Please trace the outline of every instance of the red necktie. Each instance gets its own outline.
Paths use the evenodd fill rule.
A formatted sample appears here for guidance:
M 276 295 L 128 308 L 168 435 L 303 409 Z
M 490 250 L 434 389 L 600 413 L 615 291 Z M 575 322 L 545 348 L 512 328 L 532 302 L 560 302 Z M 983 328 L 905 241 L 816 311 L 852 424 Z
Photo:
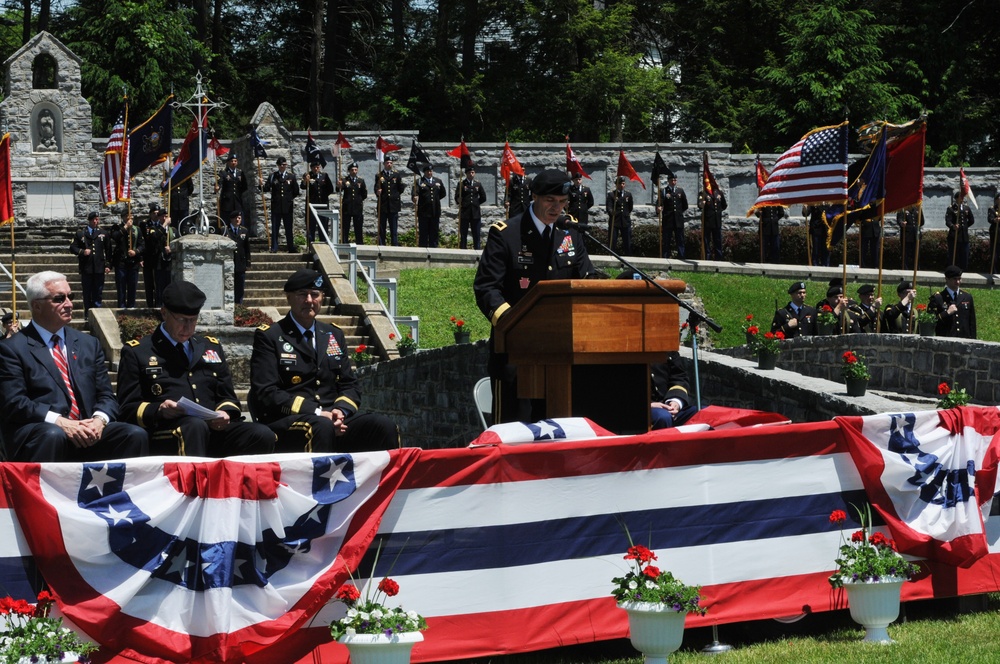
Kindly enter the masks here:
M 56 335 L 51 338 L 53 358 L 70 396 L 71 407 L 68 417 L 72 420 L 80 420 L 80 412 L 73 387 L 69 378 L 68 363 L 60 342 L 60 336 Z

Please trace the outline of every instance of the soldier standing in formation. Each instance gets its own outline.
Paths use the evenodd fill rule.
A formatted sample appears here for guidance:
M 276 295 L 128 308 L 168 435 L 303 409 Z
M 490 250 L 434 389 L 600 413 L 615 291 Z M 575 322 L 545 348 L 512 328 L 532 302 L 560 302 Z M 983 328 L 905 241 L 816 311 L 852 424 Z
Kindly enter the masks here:
M 977 338 L 976 317 L 974 302 L 972 296 L 960 288 L 963 270 L 957 266 L 951 265 L 944 270 L 946 287 L 932 295 L 928 304 L 928 310 L 937 317 L 936 336 L 943 337 Z
M 455 197 L 456 202 L 459 206 L 459 222 L 460 248 L 467 249 L 467 235 L 471 229 L 473 248 L 479 251 L 481 242 L 481 205 L 487 201 L 486 193 L 481 183 L 475 179 L 475 169 L 468 166 L 465 170 L 466 177 L 461 180 L 456 188 Z
M 661 215 L 661 234 L 663 245 L 663 258 L 670 258 L 672 239 L 676 240 L 677 250 L 677 258 L 685 259 L 684 214 L 690 206 L 685 191 L 677 185 L 677 176 L 671 172 L 668 176 L 668 185 L 661 190 L 656 214 Z
M 903 250 L 902 261 L 903 269 L 909 270 L 913 268 L 917 244 L 918 234 L 924 225 L 924 217 L 921 206 L 915 205 L 898 211 L 896 216 L 900 234 L 903 239 Z
M 763 261 L 767 263 L 780 263 L 780 220 L 788 216 L 787 208 L 782 206 L 767 206 L 757 210 L 755 214 L 760 220 Z
M 113 257 L 112 262 L 114 266 L 117 292 L 117 303 L 119 308 L 134 308 L 135 306 L 139 267 L 143 259 L 144 249 L 144 240 L 143 235 L 134 225 L 131 213 L 126 213 L 122 224 L 114 226 L 111 236 L 113 244 Z
M 989 226 L 991 261 L 989 268 L 991 274 L 995 272 L 1000 264 L 1000 252 L 997 247 L 998 241 L 997 230 L 998 232 L 998 223 L 1000 223 L 1000 192 L 994 195 L 993 206 L 988 209 L 987 214 L 987 218 Z
M 123 346 L 118 377 L 118 397 L 123 421 L 139 425 L 150 434 L 150 450 L 153 454 L 222 457 L 240 454 L 260 454 L 273 452 L 275 442 L 274 434 L 265 425 L 243 421 L 241 404 L 235 392 L 223 347 L 215 337 L 195 335 L 198 316 L 206 297 L 193 283 L 176 280 L 164 291 L 161 312 L 163 323 L 151 334 L 138 341 L 130 341 Z M 192 408 L 181 404 L 182 397 L 193 403 Z M 193 412 L 200 405 L 201 412 Z
M 633 195 L 625 189 L 627 180 L 623 175 L 616 178 L 616 188 L 607 194 L 606 201 L 606 211 L 609 216 L 609 246 L 615 251 L 619 233 L 622 240 L 621 254 L 626 255 L 631 254 L 631 220 L 630 216 L 634 205 Z
M 378 203 L 378 244 L 386 246 L 386 228 L 388 224 L 389 236 L 392 246 L 399 246 L 398 235 L 398 220 L 402 205 L 401 195 L 407 186 L 401 174 L 393 170 L 393 160 L 387 156 L 384 161 L 384 167 L 377 176 L 375 186 L 375 193 Z
M 514 173 L 510 175 L 510 180 L 506 190 L 505 205 L 507 218 L 509 218 L 522 213 L 530 203 L 530 184 L 525 177 L 519 174 Z
M 230 212 L 235 209 L 242 211 L 243 207 L 242 197 L 248 187 L 246 178 L 243 171 L 238 168 L 238 159 L 235 153 L 231 151 L 228 155 L 226 165 L 219 175 L 217 182 L 213 187 L 218 196 L 218 214 L 222 221 L 228 220 Z
M 442 180 L 434 176 L 432 164 L 426 163 L 422 169 L 423 175 L 419 180 L 412 194 L 412 199 L 417 211 L 419 242 L 419 246 L 424 247 L 435 248 L 439 246 L 440 221 L 442 205 L 440 201 L 446 197 L 446 191 Z
M 147 309 L 161 306 L 157 298 L 156 273 L 160 252 L 160 246 L 158 238 L 160 226 L 160 215 L 161 209 L 158 203 L 154 202 L 149 204 L 149 215 L 140 230 L 143 238 L 142 264 L 146 304 Z
M 826 222 L 826 206 L 821 204 L 802 206 L 802 215 L 809 218 L 809 233 L 811 241 L 811 261 L 813 266 L 829 266 L 830 251 L 827 246 L 828 228 Z
M 223 236 L 235 241 L 234 258 L 234 304 L 242 304 L 244 299 L 245 291 L 246 273 L 251 264 L 251 250 L 249 233 L 246 228 L 242 226 L 242 213 L 234 209 L 230 214 L 230 218 L 223 232 Z
M 285 232 L 286 248 L 289 254 L 296 252 L 293 230 L 293 208 L 294 198 L 298 196 L 300 191 L 298 183 L 293 175 L 287 171 L 287 160 L 283 157 L 278 157 L 276 161 L 277 170 L 270 175 L 264 186 L 264 191 L 271 193 L 271 243 L 270 250 L 273 254 L 278 251 L 279 229 L 283 226 Z
M 348 168 L 348 175 L 338 181 L 336 189 L 342 193 L 341 204 L 342 211 L 341 226 L 341 243 L 346 245 L 349 241 L 349 232 L 352 226 L 354 230 L 355 244 L 364 245 L 363 222 L 363 204 L 367 196 L 367 190 L 365 180 L 357 175 L 359 167 L 357 162 L 352 162 Z
M 99 212 L 93 211 L 88 214 L 86 227 L 77 232 L 69 248 L 77 258 L 83 293 L 84 311 L 85 317 L 90 308 L 101 307 L 106 274 L 110 272 L 111 260 L 111 239 L 109 234 L 100 227 Z
M 954 264 L 963 271 L 967 269 L 969 254 L 969 227 L 974 224 L 974 217 L 971 209 L 964 197 L 959 206 L 959 191 L 953 194 L 951 206 L 946 210 L 945 222 L 948 229 L 947 241 L 949 261 L 954 256 Z
M 723 212 L 729 205 L 722 190 L 711 193 L 710 197 L 704 190 L 699 194 L 698 207 L 702 210 L 704 222 L 704 243 L 706 260 L 719 260 L 723 259 L 722 238 Z
M 577 220 L 582 230 L 589 229 L 589 209 L 594 206 L 595 200 L 592 192 L 590 188 L 582 184 L 582 174 L 575 171 L 572 175 L 572 184 L 569 194 L 569 201 L 567 209 L 568 213 Z
M 860 221 L 860 235 L 861 249 L 860 266 L 864 268 L 876 268 L 878 265 L 878 257 L 879 241 L 881 237 L 881 228 L 879 218 L 865 218 Z
M 306 191 L 306 204 L 322 207 L 329 207 L 329 197 L 334 191 L 334 185 L 328 174 L 322 170 L 322 164 L 318 161 L 311 161 L 310 170 L 303 176 L 302 189 Z M 308 223 L 307 237 L 310 244 L 314 243 L 318 235 L 318 220 L 306 207 Z M 330 241 L 336 241 L 336 238 L 331 237 Z

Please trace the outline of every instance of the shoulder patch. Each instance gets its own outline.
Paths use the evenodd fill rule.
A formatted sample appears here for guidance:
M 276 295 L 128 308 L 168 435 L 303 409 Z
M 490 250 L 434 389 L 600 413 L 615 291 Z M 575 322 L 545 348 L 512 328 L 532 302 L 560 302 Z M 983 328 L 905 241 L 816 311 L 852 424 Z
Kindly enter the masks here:
M 495 229 L 499 232 L 504 231 L 508 226 L 505 221 L 499 221 L 492 224 L 491 227 Z
M 216 344 L 218 345 L 219 343 L 218 339 L 215 337 L 209 336 L 205 336 L 205 339 L 211 343 Z
M 270 324 L 261 324 L 257 329 L 264 331 L 268 330 L 270 328 Z
M 132 339 L 134 340 L 130 340 L 126 343 L 131 347 L 135 347 L 139 345 L 141 343 L 137 340 Z

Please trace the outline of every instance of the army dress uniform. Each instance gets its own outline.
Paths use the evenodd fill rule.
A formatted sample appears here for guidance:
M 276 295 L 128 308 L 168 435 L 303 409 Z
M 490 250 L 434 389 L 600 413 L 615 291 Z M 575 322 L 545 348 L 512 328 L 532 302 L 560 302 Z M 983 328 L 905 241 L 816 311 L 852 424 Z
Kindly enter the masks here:
M 582 229 L 589 229 L 589 209 L 595 205 L 595 200 L 591 189 L 587 186 L 574 183 L 569 192 L 569 199 L 567 207 L 568 213 L 576 219 Z
M 424 176 L 417 180 L 413 192 L 413 199 L 417 212 L 419 239 L 418 245 L 422 247 L 436 248 L 439 246 L 440 222 L 442 207 L 441 200 L 445 198 L 447 194 L 443 181 L 439 178 L 432 176 L 428 178 L 427 173 L 433 172 L 425 169 Z
M 487 196 L 483 185 L 477 180 L 467 177 L 461 179 L 455 190 L 455 201 L 459 208 L 459 226 L 460 248 L 466 250 L 468 236 L 471 232 L 473 246 L 474 250 L 479 250 L 481 245 L 481 205 L 487 202 Z
M 547 242 L 537 228 L 529 208 L 522 215 L 491 225 L 473 285 L 477 306 L 494 328 L 505 313 L 520 301 L 535 284 L 544 280 L 586 278 L 594 276 L 595 271 L 585 247 L 583 237 L 577 229 L 550 228 L 551 238 Z M 508 364 L 507 353 L 496 353 L 494 335 L 490 333 L 488 370 L 494 384 L 494 418 L 496 422 L 522 421 L 535 422 L 544 416 L 544 402 L 516 398 L 516 368 Z M 543 196 L 560 189 L 558 175 L 568 180 L 562 172 L 546 170 L 533 181 L 533 194 Z
M 363 207 L 364 201 L 367 197 L 367 188 L 365 180 L 355 174 L 349 174 L 338 181 L 337 190 L 341 192 L 341 242 L 346 245 L 349 241 L 349 232 L 352 226 L 354 230 L 355 244 L 364 245 L 363 222 Z M 349 169 L 357 168 L 357 163 L 352 163 Z
M 505 193 L 505 206 L 507 209 L 507 218 L 512 217 L 523 213 L 531 201 L 530 188 L 530 181 L 521 175 L 515 173 L 510 175 L 510 180 Z
M 298 182 L 291 172 L 280 168 L 287 163 L 283 157 L 279 157 L 277 163 L 279 169 L 271 173 L 264 186 L 264 191 L 271 194 L 270 202 L 271 228 L 270 249 L 272 253 L 277 251 L 280 231 L 284 227 L 286 250 L 290 253 L 296 252 L 293 228 L 293 204 L 300 191 Z
M 168 339 L 161 326 L 139 341 L 130 341 L 122 348 L 118 379 L 118 396 L 123 420 L 140 426 L 150 432 L 150 449 L 153 454 L 223 457 L 240 454 L 270 453 L 273 449 L 275 436 L 266 426 L 241 421 L 241 404 L 234 390 L 224 351 L 218 340 L 213 337 L 192 336 L 189 340 L 190 356 Z M 225 411 L 230 417 L 230 425 L 223 430 L 212 430 L 205 420 L 192 416 L 168 419 L 158 415 L 158 407 L 166 400 L 179 401 L 183 396 L 212 411 Z
M 247 180 L 244 171 L 229 164 L 217 176 L 218 198 L 218 215 L 224 221 L 229 219 L 229 214 L 234 210 L 243 211 L 243 196 L 248 188 Z M 231 159 L 236 155 L 231 154 Z
M 928 310 L 937 317 L 935 332 L 938 337 L 977 338 L 976 315 L 973 298 L 969 293 L 963 290 L 953 293 L 946 287 L 932 295 L 928 304 Z M 957 312 L 948 315 L 947 310 L 951 304 L 956 304 Z
M 277 450 L 283 452 L 358 452 L 399 448 L 399 437 L 394 423 L 381 414 L 358 412 L 361 400 L 359 387 L 350 359 L 344 333 L 337 326 L 315 321 L 314 339 L 308 339 L 289 314 L 273 325 L 263 325 L 255 331 L 251 365 L 250 409 L 257 421 L 265 424 L 278 436 Z M 338 409 L 345 415 L 346 433 L 337 437 L 332 421 L 317 413 Z
M 324 170 L 315 175 L 311 170 L 303 176 L 301 187 L 306 193 L 306 204 L 329 208 L 329 197 L 334 193 L 334 185 L 329 175 Z M 311 245 L 318 236 L 322 242 L 319 232 L 317 217 L 307 209 L 308 224 L 307 239 Z M 337 238 L 330 237 L 331 241 L 336 242 Z M 327 228 L 328 234 L 331 229 Z
M 400 173 L 392 170 L 382 169 L 376 177 L 376 190 L 378 209 L 378 243 L 383 246 L 387 244 L 386 239 L 386 229 L 388 225 L 389 239 L 392 246 L 399 246 L 398 235 L 398 220 L 402 205 L 401 195 L 407 186 Z
M 723 256 L 722 242 L 723 212 L 729 206 L 725 194 L 720 190 L 717 195 L 708 196 L 704 191 L 699 194 L 698 206 L 702 211 L 704 234 L 703 239 L 707 260 L 722 260 Z
M 243 225 L 236 226 L 233 222 L 235 215 L 240 215 L 239 211 L 234 211 L 223 230 L 223 237 L 230 239 L 235 243 L 234 254 L 234 304 L 242 304 L 244 299 L 246 278 L 246 273 L 251 265 L 251 245 L 249 233 Z

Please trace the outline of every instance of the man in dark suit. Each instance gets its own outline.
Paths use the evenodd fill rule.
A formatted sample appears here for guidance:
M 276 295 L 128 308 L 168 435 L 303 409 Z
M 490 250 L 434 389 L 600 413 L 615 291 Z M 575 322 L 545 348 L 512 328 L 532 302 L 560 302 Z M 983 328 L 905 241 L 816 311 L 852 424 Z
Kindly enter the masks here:
M 250 408 L 258 422 L 266 424 L 277 436 L 279 452 L 307 452 L 328 453 L 333 451 L 356 452 L 399 448 L 399 436 L 395 424 L 383 415 L 359 412 L 361 397 L 344 333 L 337 327 L 315 319 L 323 306 L 325 283 L 323 275 L 313 270 L 304 268 L 295 272 L 285 283 L 284 290 L 289 306 L 289 313 L 274 325 L 262 325 L 255 333 L 251 362 Z
M 439 244 L 440 221 L 442 205 L 441 201 L 447 194 L 442 180 L 434 176 L 432 166 L 428 163 L 423 166 L 423 175 L 416 184 L 413 193 L 413 202 L 415 206 L 418 222 L 419 246 L 424 247 L 437 248 Z
M 623 175 L 616 178 L 616 188 L 607 194 L 606 201 L 606 211 L 609 216 L 609 245 L 612 250 L 616 250 L 617 239 L 621 236 L 622 242 L 621 253 L 627 255 L 631 253 L 631 220 L 630 216 L 634 206 L 633 195 L 625 189 L 627 180 Z
M 0 343 L 0 428 L 7 460 L 32 462 L 85 461 L 143 456 L 148 450 L 147 435 L 137 427 L 116 421 L 119 410 L 107 371 L 105 356 L 97 339 L 69 327 L 73 309 L 71 289 L 64 275 L 46 270 L 27 280 L 26 291 L 33 320 L 18 334 Z
M 677 185 L 677 177 L 671 172 L 668 176 L 668 185 L 661 190 L 657 208 L 657 212 L 661 217 L 661 233 L 663 248 L 662 258 L 670 258 L 672 238 L 676 241 L 677 249 L 677 258 L 685 259 L 684 213 L 690 207 L 685 191 Z
M 345 244 L 349 243 L 349 232 L 352 226 L 354 230 L 355 244 L 364 245 L 363 222 L 363 203 L 367 196 L 367 190 L 365 180 L 358 176 L 358 162 L 352 162 L 348 168 L 348 175 L 338 181 L 337 190 L 342 193 L 341 204 L 341 243 Z
M 69 249 L 77 257 L 82 286 L 85 317 L 92 307 L 101 307 L 106 274 L 111 270 L 111 236 L 100 227 L 99 212 L 93 211 L 88 214 L 86 227 L 77 232 Z
M 310 170 L 304 176 L 302 182 L 302 188 L 306 193 L 306 204 L 324 207 L 329 207 L 329 197 L 334 191 L 334 185 L 328 174 L 323 171 L 321 161 L 311 161 Z M 317 218 L 311 213 L 307 206 L 306 211 L 308 222 L 307 238 L 311 245 L 319 235 Z M 336 242 L 336 238 L 331 237 L 330 240 Z
M 581 228 L 585 230 L 589 228 L 589 209 L 594 206 L 595 200 L 591 189 L 582 184 L 582 174 L 575 171 L 572 175 L 572 184 L 569 194 L 569 200 L 567 212 L 577 220 Z
M 567 204 L 570 180 L 563 170 L 545 170 L 532 180 L 532 203 L 523 214 L 491 225 L 473 285 L 477 305 L 494 328 L 502 317 L 540 280 L 586 278 L 595 275 L 581 232 L 574 228 L 562 229 L 554 226 Z M 488 366 L 495 398 L 494 421 L 498 423 L 516 421 L 534 422 L 544 418 L 544 400 L 517 399 L 516 374 L 515 367 L 508 365 L 507 354 L 496 352 L 492 333 Z
M 963 270 L 957 266 L 951 265 L 944 270 L 946 287 L 940 291 L 932 295 L 928 304 L 928 310 L 937 317 L 936 336 L 943 337 L 977 338 L 976 317 L 974 302 L 972 296 L 967 292 L 960 289 Z
M 393 170 L 393 159 L 387 156 L 384 160 L 383 168 L 376 177 L 375 189 L 378 205 L 378 243 L 383 246 L 387 244 L 386 239 L 386 227 L 388 226 L 389 236 L 392 246 L 399 246 L 398 237 L 398 219 L 402 206 L 401 194 L 405 190 L 406 186 L 401 174 Z
M 238 159 L 234 151 L 229 151 L 225 167 L 220 173 L 214 190 L 219 194 L 218 203 L 218 214 L 221 220 L 227 220 L 231 211 L 235 209 L 243 210 L 243 194 L 249 189 L 244 172 L 238 168 Z
M 234 304 L 242 304 L 245 292 L 246 273 L 251 264 L 251 249 L 249 233 L 242 223 L 242 212 L 235 210 L 230 213 L 229 222 L 224 229 L 223 236 L 232 240 L 236 245 L 234 251 Z
M 793 338 L 800 335 L 816 335 L 816 308 L 805 305 L 806 291 L 806 282 L 795 282 L 787 289 L 791 301 L 782 309 L 778 309 L 773 318 L 771 328 L 772 332 L 782 331 L 786 339 Z
M 172 281 L 163 294 L 162 324 L 151 334 L 123 345 L 118 378 L 118 392 L 123 419 L 141 426 L 150 433 L 150 449 L 155 454 L 223 457 L 240 454 L 259 454 L 273 452 L 275 439 L 272 432 L 263 425 L 243 421 L 240 403 L 233 386 L 224 350 L 218 340 L 212 337 L 195 336 L 198 314 L 207 297 L 190 281 Z
M 465 170 L 466 177 L 460 181 L 456 188 L 455 197 L 456 203 L 459 207 L 459 222 L 460 244 L 461 249 L 467 248 L 467 235 L 471 231 L 473 246 L 474 250 L 479 250 L 481 243 L 481 205 L 487 201 L 486 193 L 481 183 L 475 179 L 475 169 L 468 166 Z
M 287 252 L 292 253 L 296 252 L 293 231 L 293 199 L 299 195 L 300 189 L 297 181 L 293 175 L 287 171 L 287 160 L 283 157 L 278 157 L 276 161 L 277 170 L 270 175 L 264 186 L 264 192 L 270 192 L 271 231 L 270 252 L 277 252 L 280 229 L 284 227 Z

